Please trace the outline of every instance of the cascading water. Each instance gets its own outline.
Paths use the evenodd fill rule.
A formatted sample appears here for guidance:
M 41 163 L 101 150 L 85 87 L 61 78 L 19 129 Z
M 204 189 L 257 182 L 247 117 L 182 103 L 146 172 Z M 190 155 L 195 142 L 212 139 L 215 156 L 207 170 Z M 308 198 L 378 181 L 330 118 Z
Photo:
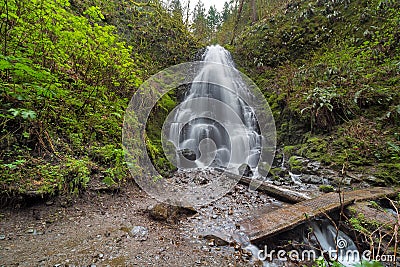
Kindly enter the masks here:
M 328 257 L 334 260 L 338 260 L 342 265 L 350 267 L 355 264 L 360 262 L 360 254 L 355 244 L 351 238 L 341 231 L 337 229 L 327 220 L 321 220 L 317 221 L 311 222 L 311 227 L 314 233 L 314 237 L 317 244 L 323 250 L 328 253 Z
M 234 67 L 234 63 L 229 52 L 219 45 L 208 46 L 203 56 L 204 63 L 217 63 L 215 64 L 206 64 L 198 73 L 173 119 L 170 130 L 168 139 L 175 145 L 176 151 L 188 151 L 193 153 L 192 158 L 196 157 L 189 165 L 182 163 L 182 158 L 177 160 L 178 167 L 189 168 L 223 167 L 234 173 L 238 173 L 240 165 L 247 164 L 254 172 L 260 158 L 261 142 L 261 137 L 255 113 L 252 108 L 240 97 L 245 87 L 238 72 Z
M 234 67 L 234 63 L 229 52 L 219 45 L 208 46 L 203 56 L 203 64 L 198 65 L 190 87 L 186 93 L 183 102 L 167 118 L 165 137 L 175 147 L 165 146 L 164 150 L 173 151 L 172 157 L 176 157 L 176 166 L 182 169 L 195 168 L 222 167 L 233 173 L 238 173 L 241 166 L 246 163 L 253 172 L 257 172 L 257 168 L 260 158 L 271 165 L 275 149 L 275 130 L 271 113 L 268 109 L 264 118 L 255 112 L 267 106 L 263 103 L 254 101 L 257 105 L 248 104 L 252 99 L 251 94 L 242 77 Z M 205 233 L 216 231 L 225 233 L 251 253 L 255 261 L 262 260 L 258 256 L 261 251 L 258 247 L 250 243 L 249 238 L 233 223 L 228 223 L 222 227 L 218 226 L 206 227 Z M 331 225 L 324 223 L 323 225 L 315 224 L 315 235 L 322 249 L 326 250 L 335 247 L 335 233 Z M 342 232 L 338 231 L 336 236 L 349 245 L 349 252 L 356 249 L 353 242 Z M 263 266 L 282 266 L 274 263 L 263 260 Z M 229 180 L 225 180 L 212 188 L 213 192 Z M 354 262 L 339 257 L 342 263 L 349 264 Z M 339 252 L 339 256 L 348 250 L 344 247 Z M 269 129 L 270 136 L 265 134 L 264 128 Z M 264 157 L 265 150 L 270 151 L 269 156 Z M 182 190 L 175 190 L 174 195 Z M 266 143 L 269 150 L 264 149 Z M 211 225 L 216 223 L 214 219 Z M 293 174 L 291 178 L 296 178 Z

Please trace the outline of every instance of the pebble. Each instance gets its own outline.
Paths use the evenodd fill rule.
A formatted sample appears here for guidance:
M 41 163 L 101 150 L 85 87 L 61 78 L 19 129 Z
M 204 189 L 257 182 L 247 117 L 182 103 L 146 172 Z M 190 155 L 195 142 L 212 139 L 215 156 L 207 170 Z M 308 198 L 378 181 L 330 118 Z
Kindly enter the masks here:
M 135 240 L 140 241 L 146 241 L 148 239 L 148 235 L 149 231 L 148 228 L 141 226 L 134 226 L 130 232 L 130 234 Z

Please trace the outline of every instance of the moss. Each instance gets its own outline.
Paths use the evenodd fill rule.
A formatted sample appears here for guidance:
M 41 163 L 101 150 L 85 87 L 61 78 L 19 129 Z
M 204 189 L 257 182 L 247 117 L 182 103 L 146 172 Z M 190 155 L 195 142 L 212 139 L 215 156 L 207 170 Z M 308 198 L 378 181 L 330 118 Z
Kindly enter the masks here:
M 400 183 L 400 178 L 399 180 L 400 174 L 400 163 L 380 163 L 382 164 L 378 164 L 376 172 L 374 174 L 375 176 L 384 180 L 388 185 L 392 184 L 399 185 Z
M 302 172 L 303 166 L 302 161 L 298 159 L 298 156 L 291 156 L 288 161 L 291 172 L 297 174 Z
M 289 157 L 293 155 L 296 151 L 297 150 L 297 146 L 285 146 L 284 145 L 283 152 L 285 156 L 289 156 Z
M 349 220 L 349 221 L 353 228 L 362 233 L 370 237 L 372 233 L 376 231 L 376 229 L 384 227 L 386 229 L 390 231 L 392 231 L 392 225 L 382 222 L 377 221 L 372 218 L 368 218 L 361 212 L 360 212 L 356 209 L 347 209 L 349 210 L 352 217 Z
M 269 172 L 269 174 L 274 180 L 278 180 L 283 177 L 285 176 L 285 171 L 280 168 L 271 168 Z
M 323 137 L 311 137 L 305 142 L 307 143 L 302 144 L 300 150 L 299 148 L 299 153 L 300 155 L 313 160 L 319 161 L 322 163 L 328 164 L 332 162 L 332 158 L 328 152 L 329 144 L 327 140 Z
M 148 151 L 151 159 L 153 163 L 157 170 L 162 176 L 167 177 L 176 169 L 170 162 L 166 157 L 162 145 L 161 136 L 161 132 L 163 124 L 167 117 L 170 112 L 176 107 L 177 103 L 176 90 L 172 90 L 166 94 L 159 100 L 157 104 L 152 110 L 148 121 L 146 127 L 146 132 L 147 136 L 146 141 Z
M 319 187 L 319 191 L 326 193 L 332 192 L 334 191 L 334 187 L 330 185 L 320 185 Z
M 398 132 L 400 110 L 397 106 L 400 100 L 400 92 L 398 88 L 400 77 L 399 68 L 400 52 L 398 44 L 400 33 L 398 25 L 400 3 L 372 0 L 367 5 L 365 1 L 357 0 L 340 4 L 323 1 L 304 0 L 295 8 L 288 6 L 284 12 L 276 12 L 268 19 L 262 20 L 243 30 L 233 51 L 236 61 L 249 76 L 253 78 L 265 94 L 277 122 L 278 141 L 282 144 L 299 146 L 295 153 L 285 151 L 285 155 L 291 156 L 295 154 L 319 161 L 337 170 L 352 170 L 365 173 L 369 170 L 378 177 L 390 184 L 399 184 L 398 166 L 396 166 L 400 155 L 388 149 L 387 143 L 391 142 L 399 146 L 399 140 L 393 139 L 393 133 Z M 390 17 L 390 20 L 382 20 L 381 17 Z M 310 136 L 304 135 L 309 130 Z

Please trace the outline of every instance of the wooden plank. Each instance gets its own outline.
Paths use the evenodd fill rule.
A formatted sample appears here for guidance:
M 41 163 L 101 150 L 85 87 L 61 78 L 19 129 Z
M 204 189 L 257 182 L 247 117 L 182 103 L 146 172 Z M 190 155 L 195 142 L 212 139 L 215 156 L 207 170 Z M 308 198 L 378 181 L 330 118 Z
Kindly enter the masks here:
M 240 222 L 240 228 L 249 238 L 251 242 L 257 242 L 269 236 L 280 233 L 284 231 L 289 230 L 309 219 L 312 219 L 323 214 L 328 213 L 340 208 L 342 205 L 346 206 L 353 203 L 355 201 L 359 201 L 383 198 L 383 197 L 396 195 L 400 189 L 376 187 L 372 188 L 345 192 L 341 194 L 334 192 L 323 195 L 313 199 L 304 201 L 272 212 L 266 213 L 256 218 L 250 217 Z

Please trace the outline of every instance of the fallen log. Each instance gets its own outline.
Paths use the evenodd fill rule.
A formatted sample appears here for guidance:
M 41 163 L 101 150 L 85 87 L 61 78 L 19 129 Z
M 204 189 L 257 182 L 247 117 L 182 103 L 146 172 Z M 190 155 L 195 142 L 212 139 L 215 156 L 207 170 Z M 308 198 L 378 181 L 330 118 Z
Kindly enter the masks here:
M 282 201 L 290 203 L 298 203 L 307 200 L 311 199 L 310 197 L 302 193 L 297 192 L 292 190 L 276 186 L 266 182 L 243 176 L 236 175 L 232 173 L 228 172 L 223 172 L 227 177 L 238 180 L 240 183 L 251 186 L 249 187 L 257 190 L 262 191 L 275 198 Z
M 386 188 L 378 187 L 372 188 L 339 193 L 333 192 L 308 200 L 271 212 L 262 214 L 262 215 L 255 218 L 254 217 L 250 217 L 240 222 L 240 228 L 249 238 L 251 242 L 261 241 L 267 237 L 292 229 L 308 220 L 312 219 L 318 216 L 329 213 L 342 207 L 351 204 L 355 201 L 362 201 L 394 196 L 400 191 L 398 188 Z
M 251 178 L 245 177 L 241 177 L 240 182 L 241 183 L 247 185 L 251 185 L 253 182 L 255 188 L 260 191 L 262 191 L 273 197 L 274 197 L 285 202 L 292 203 L 298 203 L 307 200 L 311 199 L 312 198 L 302 193 L 297 192 L 292 190 L 276 186 L 272 184 L 266 182 L 260 181 L 256 181 L 256 182 Z

